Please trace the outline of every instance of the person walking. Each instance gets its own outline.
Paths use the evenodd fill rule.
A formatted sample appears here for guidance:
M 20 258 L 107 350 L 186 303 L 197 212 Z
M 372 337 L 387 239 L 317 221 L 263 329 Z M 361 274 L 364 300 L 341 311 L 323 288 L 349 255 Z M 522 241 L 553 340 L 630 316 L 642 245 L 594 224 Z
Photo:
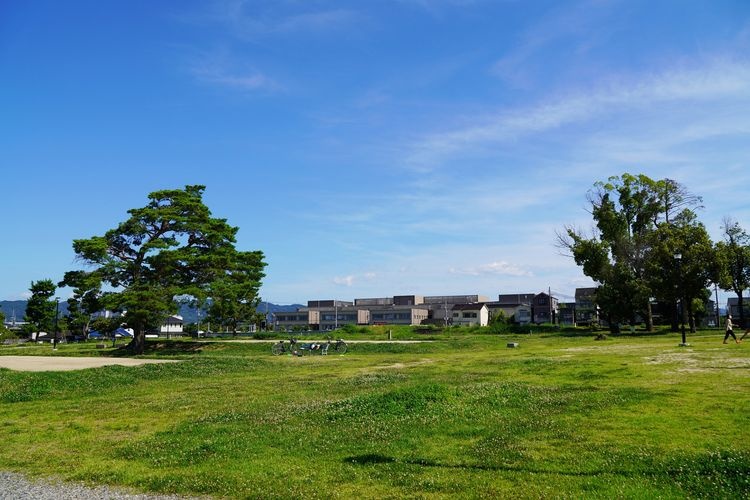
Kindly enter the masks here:
M 728 315 L 726 320 L 726 324 L 725 328 L 726 332 L 724 337 L 723 344 L 727 344 L 727 341 L 730 335 L 733 337 L 736 343 L 739 344 L 740 342 L 737 338 L 733 331 L 732 316 Z

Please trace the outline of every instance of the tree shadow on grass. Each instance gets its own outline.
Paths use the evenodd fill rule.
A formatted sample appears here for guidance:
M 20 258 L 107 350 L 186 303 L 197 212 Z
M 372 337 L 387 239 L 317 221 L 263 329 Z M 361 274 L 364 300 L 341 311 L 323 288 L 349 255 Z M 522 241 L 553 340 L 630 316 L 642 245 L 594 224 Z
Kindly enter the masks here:
M 379 454 L 365 454 L 347 457 L 342 462 L 355 465 L 398 464 L 414 465 L 424 467 L 437 467 L 441 468 L 500 472 L 498 471 L 544 474 L 548 474 L 585 477 L 590 476 L 598 476 L 608 474 L 615 474 L 625 476 L 632 476 L 637 475 L 630 471 L 605 470 L 589 471 L 574 471 L 548 470 L 533 468 L 525 466 L 506 466 L 483 464 L 450 464 L 422 458 L 402 459 Z
M 507 472 L 526 474 L 546 474 L 573 477 L 591 477 L 615 475 L 627 478 L 650 477 L 660 482 L 674 483 L 689 496 L 712 498 L 747 497 L 747 485 L 750 481 L 750 469 L 746 465 L 750 460 L 750 450 L 723 449 L 693 453 L 680 453 L 665 457 L 647 457 L 624 454 L 619 457 L 619 462 L 632 464 L 633 468 L 612 468 L 593 470 L 566 470 L 537 468 L 526 465 L 458 464 L 444 463 L 422 458 L 402 459 L 380 454 L 366 454 L 347 457 L 343 462 L 356 465 L 399 464 L 480 471 Z

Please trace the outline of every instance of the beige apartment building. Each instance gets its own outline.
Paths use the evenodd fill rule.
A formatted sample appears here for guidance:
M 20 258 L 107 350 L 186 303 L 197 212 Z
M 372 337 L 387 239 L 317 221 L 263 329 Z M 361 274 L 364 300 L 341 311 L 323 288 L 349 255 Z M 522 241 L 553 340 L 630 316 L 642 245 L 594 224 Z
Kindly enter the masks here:
M 273 323 L 275 329 L 287 331 L 292 330 L 304 330 L 325 331 L 332 330 L 347 324 L 358 325 L 418 325 L 431 320 L 441 323 L 452 318 L 452 308 L 457 304 L 474 303 L 488 301 L 486 297 L 479 295 L 432 296 L 407 295 L 400 295 L 391 297 L 359 298 L 352 302 L 333 300 L 310 300 L 306 306 L 294 312 L 282 312 L 275 314 Z

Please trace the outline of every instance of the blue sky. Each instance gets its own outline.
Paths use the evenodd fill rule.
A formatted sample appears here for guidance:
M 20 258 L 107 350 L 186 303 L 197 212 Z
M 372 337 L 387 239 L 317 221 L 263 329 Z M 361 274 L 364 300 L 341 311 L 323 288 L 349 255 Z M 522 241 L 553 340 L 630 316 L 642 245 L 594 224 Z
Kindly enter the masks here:
M 407 294 L 497 294 L 551 289 L 564 299 L 591 282 L 555 246 L 555 232 L 567 225 L 591 228 L 585 193 L 595 181 L 627 172 L 677 180 L 705 199 L 700 217 L 714 238 L 719 238 L 722 218 L 729 215 L 750 231 L 750 3 L 744 0 L 678 1 L 571 1 L 390 0 L 352 2 L 294 1 L 37 1 L 0 3 L 0 173 L 3 241 L 0 262 L 0 299 L 24 298 L 32 279 L 60 279 L 65 271 L 76 267 L 71 240 L 101 234 L 126 218 L 126 210 L 144 205 L 149 191 L 193 184 L 206 184 L 205 201 L 214 214 L 239 227 L 238 248 L 265 251 L 268 265 L 262 298 L 277 303 Z

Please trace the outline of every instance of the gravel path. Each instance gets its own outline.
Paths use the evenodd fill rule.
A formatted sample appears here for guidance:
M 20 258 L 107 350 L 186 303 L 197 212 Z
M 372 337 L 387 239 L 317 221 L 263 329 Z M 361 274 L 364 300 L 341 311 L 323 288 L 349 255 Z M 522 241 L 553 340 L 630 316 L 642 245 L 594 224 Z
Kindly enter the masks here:
M 0 500 L 90 500 L 132 500 L 136 499 L 149 500 L 183 500 L 188 497 L 138 494 L 129 493 L 123 490 L 119 490 L 103 486 L 95 487 L 90 487 L 75 483 L 65 483 L 53 480 L 30 480 L 20 474 L 5 472 L 0 472 Z

